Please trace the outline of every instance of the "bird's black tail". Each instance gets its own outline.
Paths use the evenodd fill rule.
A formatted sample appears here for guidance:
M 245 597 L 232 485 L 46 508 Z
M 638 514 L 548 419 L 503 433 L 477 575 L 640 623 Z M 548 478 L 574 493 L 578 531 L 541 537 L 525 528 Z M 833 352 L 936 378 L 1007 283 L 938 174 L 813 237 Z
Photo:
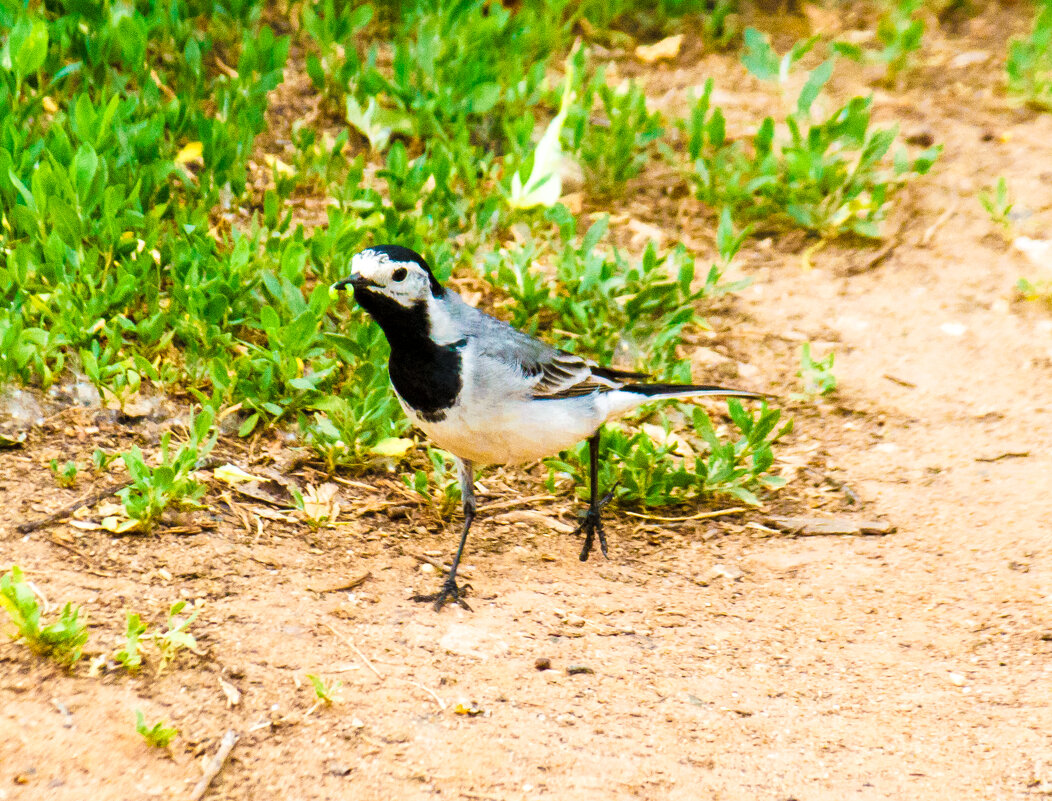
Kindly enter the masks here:
M 714 396 L 733 397 L 751 399 L 764 399 L 766 395 L 752 391 L 726 388 L 709 385 L 693 385 L 661 383 L 624 384 L 619 390 L 636 393 L 647 397 L 664 398 Z

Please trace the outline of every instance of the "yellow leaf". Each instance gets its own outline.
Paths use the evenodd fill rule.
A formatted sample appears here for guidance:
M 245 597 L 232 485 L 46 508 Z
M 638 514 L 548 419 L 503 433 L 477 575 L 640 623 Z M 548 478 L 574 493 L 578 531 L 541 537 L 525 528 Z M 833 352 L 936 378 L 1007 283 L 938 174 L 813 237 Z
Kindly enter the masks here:
M 661 60 L 671 60 L 678 56 L 684 37 L 683 33 L 665 38 L 653 45 L 641 45 L 635 48 L 635 56 L 645 63 L 655 63 Z
M 203 164 L 203 144 L 199 141 L 193 141 L 186 144 L 175 157 L 175 162 L 183 166 L 193 163 Z
M 406 438 L 389 437 L 381 440 L 371 449 L 371 453 L 381 456 L 392 457 L 401 457 L 414 445 L 414 441 Z
M 115 516 L 110 516 L 103 519 L 101 525 L 103 529 L 115 533 L 121 534 L 136 530 L 140 527 L 140 521 L 131 519 L 121 519 Z
M 279 158 L 271 154 L 265 154 L 263 157 L 264 162 L 273 170 L 283 176 L 290 177 L 295 175 L 295 169 L 291 166 Z
M 262 477 L 250 474 L 233 464 L 226 464 L 222 466 L 214 469 L 213 474 L 216 478 L 231 485 L 252 481 L 260 481 L 264 480 Z

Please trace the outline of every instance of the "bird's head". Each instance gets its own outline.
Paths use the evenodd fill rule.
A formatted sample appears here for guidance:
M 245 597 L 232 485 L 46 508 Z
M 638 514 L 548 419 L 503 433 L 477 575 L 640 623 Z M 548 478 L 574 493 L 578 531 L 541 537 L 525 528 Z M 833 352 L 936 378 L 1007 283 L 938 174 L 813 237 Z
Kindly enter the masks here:
M 375 315 L 374 308 L 390 308 L 392 304 L 408 310 L 428 303 L 429 298 L 442 296 L 443 290 L 423 257 L 411 249 L 396 245 L 381 245 L 362 250 L 352 257 L 350 276 L 333 284 L 334 291 L 352 286 L 357 301 L 367 311 Z

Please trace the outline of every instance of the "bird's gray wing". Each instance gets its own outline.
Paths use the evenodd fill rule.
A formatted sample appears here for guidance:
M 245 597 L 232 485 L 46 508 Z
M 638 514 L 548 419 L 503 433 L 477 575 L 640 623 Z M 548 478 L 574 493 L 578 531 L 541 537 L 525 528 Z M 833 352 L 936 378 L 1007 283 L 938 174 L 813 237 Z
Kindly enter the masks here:
M 480 312 L 472 322 L 472 333 L 478 343 L 478 352 L 481 358 L 493 359 L 508 367 L 520 370 L 530 396 L 535 399 L 551 399 L 577 397 L 599 391 L 610 391 L 618 388 L 628 381 L 647 379 L 648 375 L 601 367 L 593 361 L 551 346 L 510 326 L 502 321 Z
M 624 384 L 626 379 L 637 379 L 646 378 L 644 374 L 634 373 L 599 367 L 595 362 L 567 352 L 553 348 L 553 353 L 546 359 L 535 364 L 533 369 L 536 379 L 531 392 L 532 397 L 539 399 L 552 399 L 573 397 L 590 394 L 597 391 L 604 392 L 620 388 Z

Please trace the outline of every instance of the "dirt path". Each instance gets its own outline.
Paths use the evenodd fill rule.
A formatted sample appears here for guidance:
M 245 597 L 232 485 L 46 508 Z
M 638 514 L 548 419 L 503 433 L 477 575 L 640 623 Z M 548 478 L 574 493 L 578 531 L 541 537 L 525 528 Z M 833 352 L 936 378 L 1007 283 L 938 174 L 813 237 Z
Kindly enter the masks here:
M 889 111 L 947 144 L 935 174 L 913 189 L 900 244 L 882 263 L 858 276 L 844 274 L 867 255 L 831 247 L 815 256 L 816 270 L 801 272 L 799 252 L 752 246 L 744 260 L 756 286 L 744 294 L 724 339 L 760 371 L 754 381 L 789 389 L 801 338 L 835 348 L 838 400 L 798 414 L 796 438 L 785 457 L 812 467 L 790 491 L 819 497 L 825 513 L 888 518 L 899 528 L 891 537 L 781 537 L 732 521 L 613 526 L 611 561 L 578 563 L 576 541 L 535 524 L 480 521 L 465 570 L 475 586 L 474 614 L 451 608 L 438 615 L 407 600 L 436 581 L 421 570 L 413 554 L 447 555 L 454 537 L 422 530 L 423 520 L 370 516 L 328 532 L 269 521 L 262 533 L 224 523 L 212 531 L 184 537 L 114 539 L 99 532 L 54 534 L 80 553 L 13 532 L 14 524 L 76 494 L 57 492 L 40 458 L 51 449 L 84 459 L 97 436 L 58 423 L 28 455 L 0 454 L 0 562 L 15 562 L 42 581 L 49 599 L 87 604 L 97 653 L 107 649 L 128 608 L 156 621 L 178 596 L 207 600 L 196 630 L 208 656 L 183 659 L 164 677 L 68 677 L 7 642 L 0 647 L 0 800 L 182 797 L 227 727 L 243 734 L 211 797 L 230 799 L 761 799 L 1011 799 L 1052 794 L 1052 315 L 1010 303 L 1011 287 L 1027 266 L 993 237 L 974 190 L 1002 173 L 1048 235 L 1052 227 L 1047 188 L 1052 180 L 1052 123 L 1049 116 L 1008 118 L 954 103 L 956 88 L 947 80 L 928 104 L 906 95 Z M 170 758 L 148 750 L 132 729 L 135 706 L 174 722 L 183 734 Z M 306 672 L 343 681 L 339 705 L 313 710 Z M 860 511 L 832 488 L 808 484 L 824 474 L 845 482 L 861 499 Z M 367 570 L 372 576 L 353 592 L 317 592 Z M 564 499 L 539 506 L 544 514 L 570 520 L 570 505 Z M 220 677 L 242 692 L 239 705 L 228 708 Z M 359 502 L 362 490 L 343 488 L 346 502 Z M 502 498 L 500 474 L 489 481 Z

